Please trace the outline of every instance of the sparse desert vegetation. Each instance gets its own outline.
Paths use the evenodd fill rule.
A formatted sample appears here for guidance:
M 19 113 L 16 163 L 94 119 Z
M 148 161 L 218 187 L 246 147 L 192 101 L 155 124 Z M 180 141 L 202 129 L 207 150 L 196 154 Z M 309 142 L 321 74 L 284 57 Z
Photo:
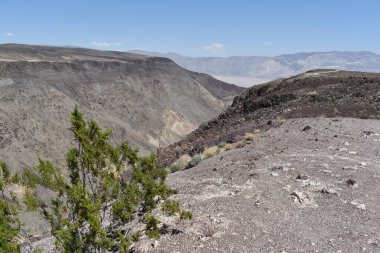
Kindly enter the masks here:
M 254 138 L 254 134 L 252 133 L 245 133 L 245 137 L 244 135 L 245 140 L 250 141 L 252 141 Z
M 0 240 L 1 250 L 7 249 L 7 252 L 20 252 L 20 245 L 16 239 L 19 232 L 17 225 L 17 210 L 32 211 L 39 210 L 43 217 L 50 223 L 52 236 L 54 236 L 57 249 L 63 252 L 104 252 L 108 251 L 129 252 L 131 244 L 139 239 L 142 233 L 151 238 L 160 238 L 160 221 L 151 213 L 161 205 L 158 200 L 163 198 L 162 209 L 168 216 L 177 214 L 178 220 L 191 219 L 192 215 L 190 211 L 182 209 L 178 201 L 167 199 L 177 191 L 168 187 L 165 182 L 167 171 L 159 166 L 154 156 L 141 157 L 137 155 L 138 150 L 131 148 L 127 142 L 115 147 L 109 143 L 110 130 L 102 130 L 95 121 L 85 121 L 80 110 L 76 106 L 71 116 L 71 130 L 77 143 L 76 147 L 69 150 L 67 154 L 67 160 L 68 178 L 62 175 L 62 170 L 53 165 L 50 161 L 40 159 L 39 164 L 33 171 L 28 169 L 19 174 L 11 175 L 9 167 L 4 161 L 0 161 L 0 166 L 2 170 L 0 184 L 3 196 L 0 200 Z M 56 193 L 50 203 L 41 201 L 35 191 L 38 185 Z M 140 222 L 146 225 L 145 230 L 137 230 L 129 227 L 132 221 Z M 131 229 L 131 233 L 127 234 L 120 232 L 127 229 Z M 12 196 L 12 200 L 9 204 L 6 196 Z M 23 205 L 18 200 L 21 196 Z M 16 188 L 23 189 L 17 192 Z
M 214 147 L 209 147 L 204 150 L 202 154 L 203 158 L 206 159 L 211 157 L 214 156 L 214 155 L 219 153 L 221 149 L 217 146 L 212 146 Z
M 221 142 L 216 146 L 209 147 L 205 148 L 202 154 L 196 154 L 192 157 L 187 154 L 183 155 L 174 162 L 170 167 L 169 171 L 173 173 L 174 172 L 182 170 L 191 168 L 196 166 L 204 160 L 212 157 L 220 153 L 231 150 L 235 148 L 237 149 L 242 148 L 246 145 L 246 142 L 252 142 L 254 138 L 254 134 L 250 133 L 246 133 L 242 139 L 234 143 Z

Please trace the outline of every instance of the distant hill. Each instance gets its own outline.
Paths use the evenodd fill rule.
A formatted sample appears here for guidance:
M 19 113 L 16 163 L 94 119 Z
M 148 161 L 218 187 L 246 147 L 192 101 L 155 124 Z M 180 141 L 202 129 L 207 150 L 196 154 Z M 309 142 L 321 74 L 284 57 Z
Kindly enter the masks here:
M 235 97 L 233 104 L 224 112 L 214 119 L 201 125 L 198 129 L 179 142 L 158 151 L 159 158 L 164 165 L 168 165 L 184 153 L 193 155 L 202 151 L 205 147 L 209 147 L 222 142 L 229 142 L 243 138 L 244 134 L 259 129 L 267 130 L 272 127 L 275 122 L 291 118 L 340 117 L 347 117 L 369 119 L 380 119 L 380 73 L 372 73 L 341 71 L 328 69 L 311 71 L 288 78 L 280 79 L 252 87 L 239 96 Z
M 247 87 L 255 84 L 280 78 L 287 77 L 314 69 L 321 69 L 331 68 L 343 70 L 373 72 L 380 72 L 380 55 L 369 52 L 340 52 L 338 51 L 326 52 L 299 53 L 269 57 L 247 56 L 242 57 L 236 56 L 224 58 L 218 57 L 188 57 L 170 53 L 158 53 L 134 50 L 137 53 L 165 57 L 171 59 L 179 65 L 190 70 L 209 74 L 221 80 Z
M 67 149 L 73 140 L 68 130 L 70 114 L 76 103 L 87 117 L 95 119 L 104 127 L 114 129 L 113 142 L 129 140 L 133 145 L 149 151 L 154 151 L 160 146 L 165 146 L 177 141 L 198 127 L 202 122 L 207 121 L 221 113 L 232 101 L 233 96 L 242 93 L 244 89 L 215 79 L 208 75 L 188 71 L 166 58 L 145 56 L 121 52 L 100 51 L 80 48 L 34 46 L 12 44 L 0 45 L 0 159 L 4 159 L 13 167 L 19 169 L 33 164 L 39 156 L 62 162 Z

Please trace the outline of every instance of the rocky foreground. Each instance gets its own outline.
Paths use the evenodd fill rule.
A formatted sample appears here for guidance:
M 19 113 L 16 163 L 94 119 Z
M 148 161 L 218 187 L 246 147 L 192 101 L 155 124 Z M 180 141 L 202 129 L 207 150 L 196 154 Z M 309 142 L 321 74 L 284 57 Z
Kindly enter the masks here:
M 279 126 L 256 134 L 254 140 L 242 148 L 224 152 L 202 162 L 197 167 L 171 174 L 169 178 L 170 185 L 180 190 L 180 194 L 175 196 L 193 212 L 194 218 L 190 223 L 178 225 L 182 233 L 175 235 L 166 235 L 157 243 L 140 245 L 140 250 L 156 252 L 380 252 L 380 121 L 348 118 L 309 118 L 282 120 L 276 122 Z

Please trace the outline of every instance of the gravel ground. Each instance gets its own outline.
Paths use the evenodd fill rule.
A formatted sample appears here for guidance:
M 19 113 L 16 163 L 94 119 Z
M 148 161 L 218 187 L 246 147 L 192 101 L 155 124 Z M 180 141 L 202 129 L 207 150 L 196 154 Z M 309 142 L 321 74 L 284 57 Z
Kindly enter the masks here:
M 380 252 L 380 121 L 348 118 L 287 119 L 280 127 L 256 134 L 254 140 L 242 148 L 224 152 L 204 161 L 195 168 L 170 174 L 168 181 L 171 186 L 179 189 L 180 193 L 176 196 L 184 206 L 192 211 L 194 216 L 193 220 L 176 226 L 184 232 L 177 235 L 164 235 L 160 241 L 145 249 L 156 252 Z

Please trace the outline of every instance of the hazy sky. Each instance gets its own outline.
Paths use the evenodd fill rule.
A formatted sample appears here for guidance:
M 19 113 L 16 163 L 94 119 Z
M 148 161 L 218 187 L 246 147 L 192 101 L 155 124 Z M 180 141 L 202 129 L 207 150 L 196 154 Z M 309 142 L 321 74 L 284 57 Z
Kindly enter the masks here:
M 162 52 L 174 52 L 191 56 L 274 55 L 305 51 L 322 51 L 339 50 L 380 52 L 380 0 L 226 0 L 102 0 L 0 0 L 0 43 L 17 43 L 55 45 L 69 45 L 109 50 L 122 50 L 139 49 Z

